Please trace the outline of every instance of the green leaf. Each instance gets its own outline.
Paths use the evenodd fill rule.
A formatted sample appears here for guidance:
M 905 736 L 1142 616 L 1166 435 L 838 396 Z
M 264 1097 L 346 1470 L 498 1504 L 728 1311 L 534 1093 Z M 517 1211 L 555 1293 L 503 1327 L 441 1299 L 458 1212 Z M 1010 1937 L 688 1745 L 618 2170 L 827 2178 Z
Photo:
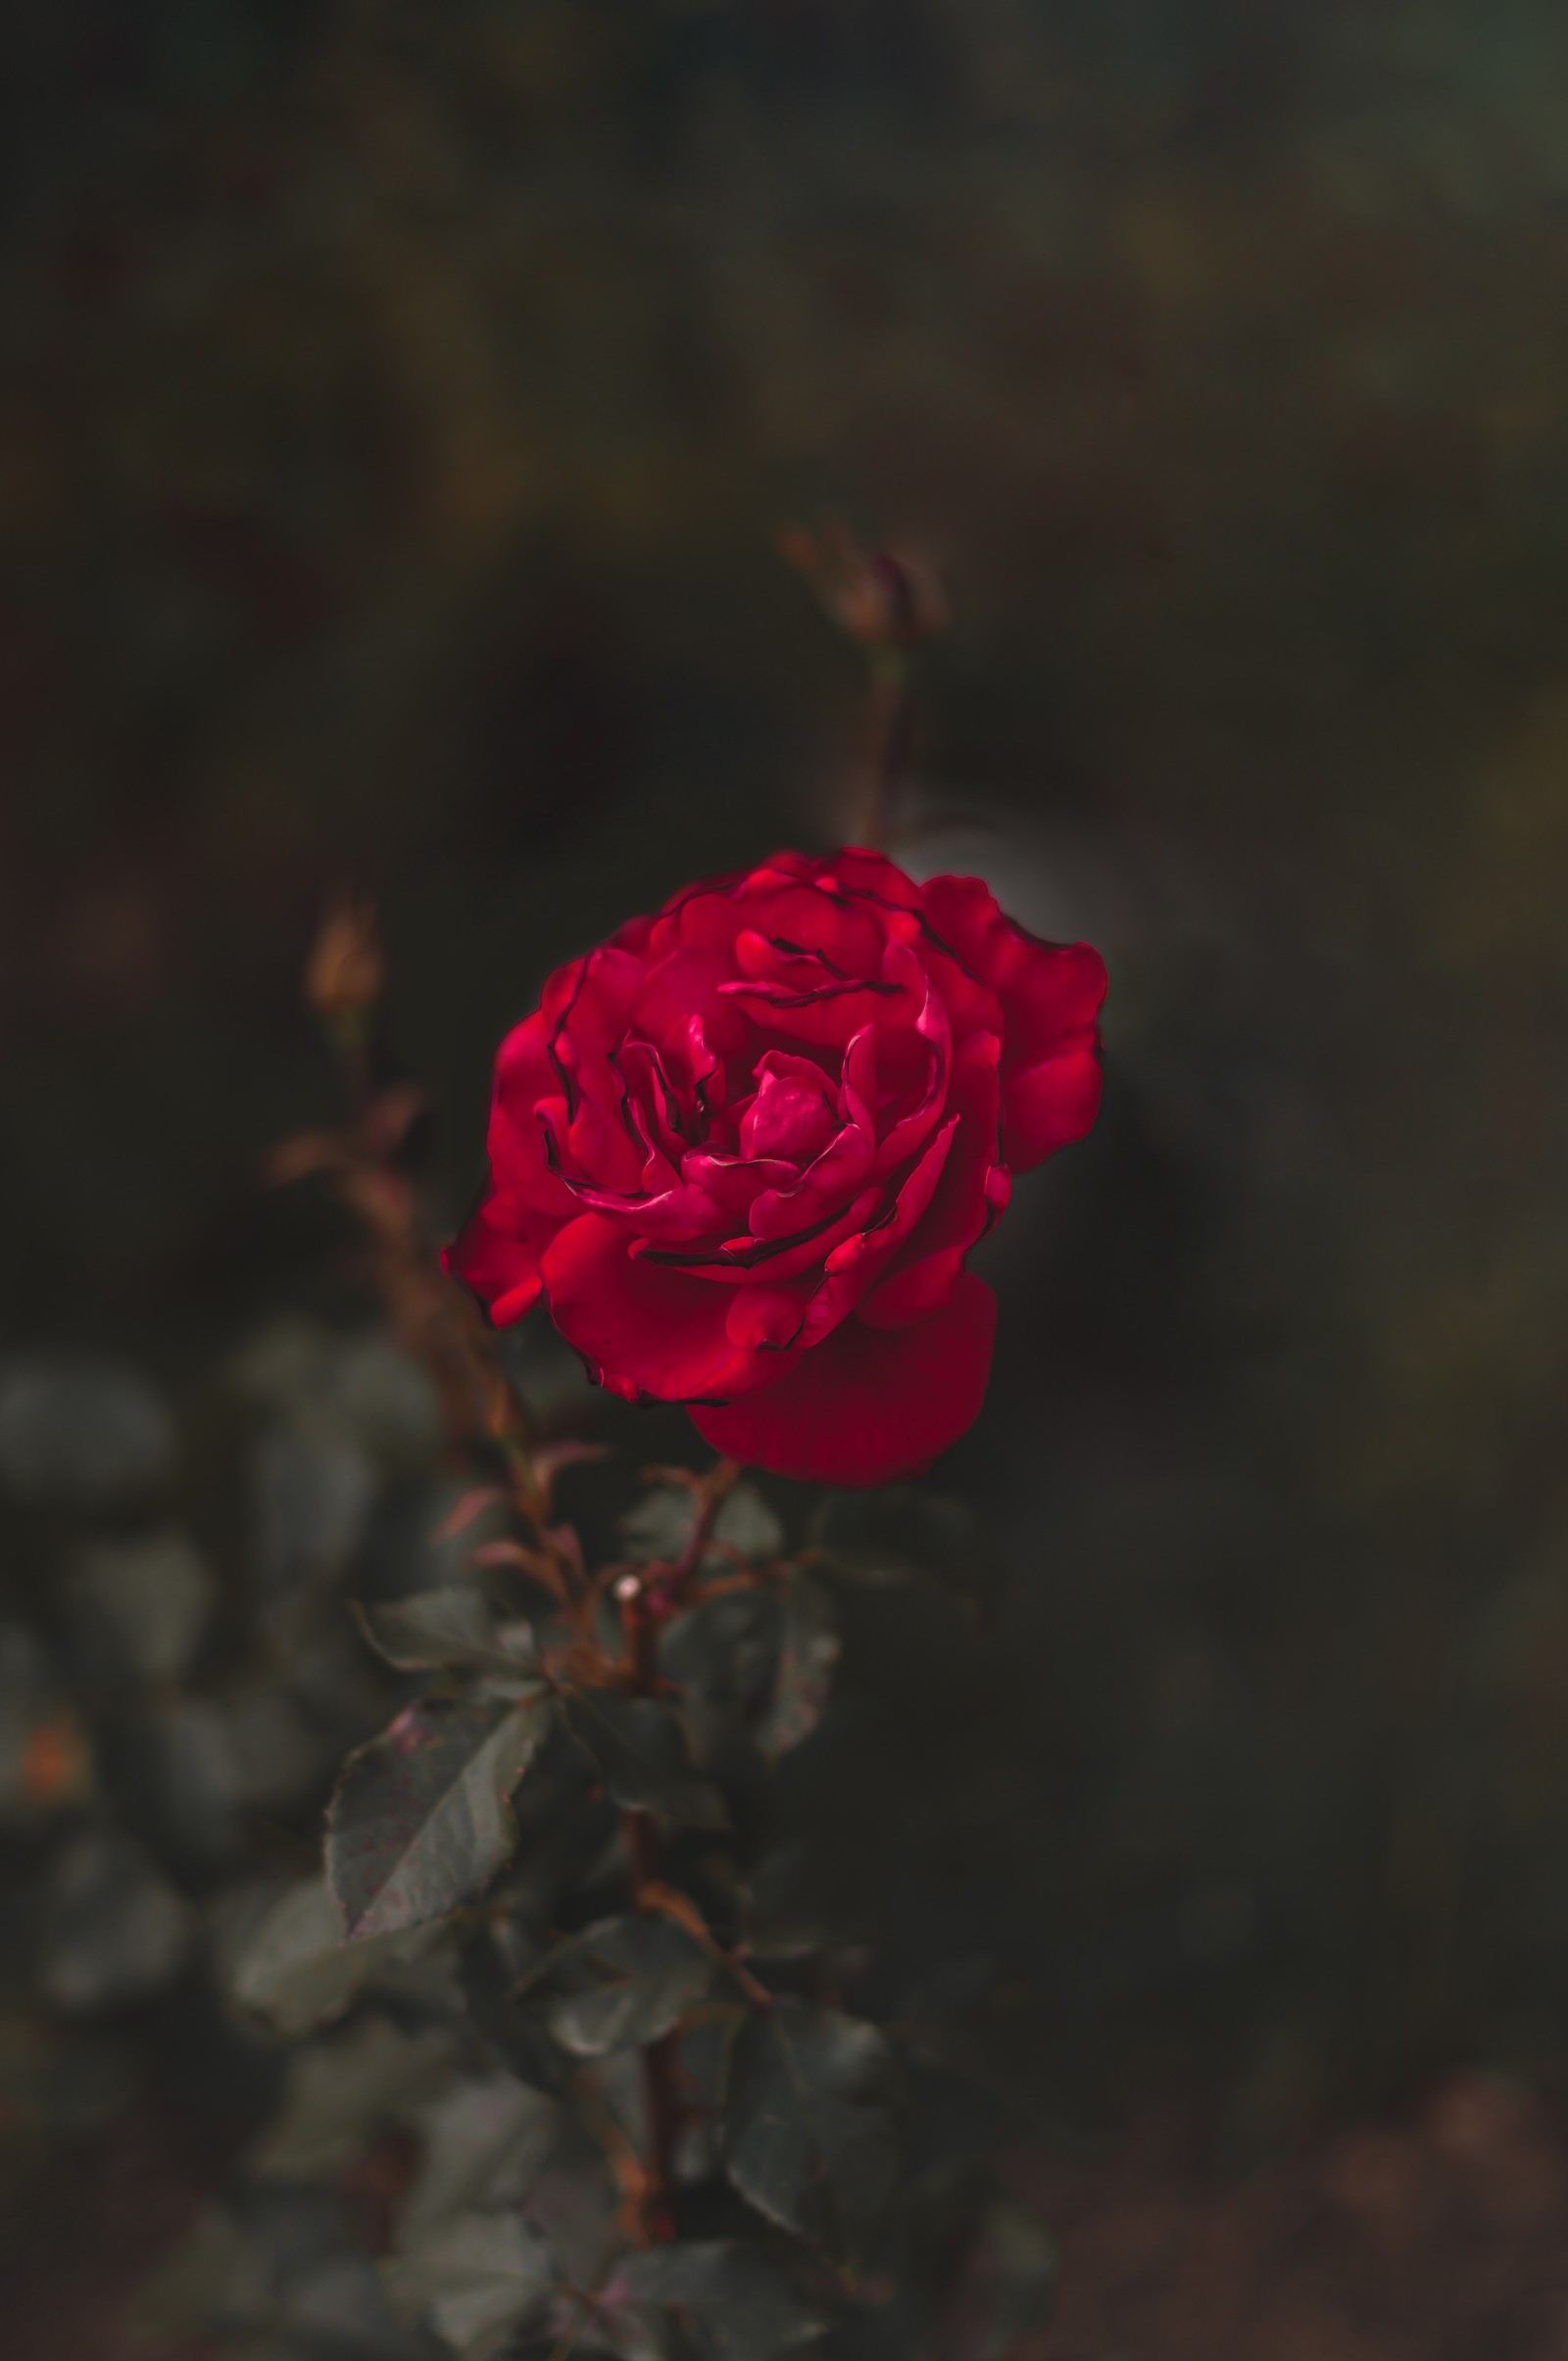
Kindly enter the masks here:
M 558 2140 L 563 2117 L 555 2100 L 500 2072 L 483 2078 L 468 2077 L 418 2112 L 424 2143 L 419 2166 L 404 2207 L 399 2230 L 399 2245 L 416 2248 L 443 2220 L 456 2213 L 501 2208 L 519 2203 L 537 2180 Z
M 351 2160 L 367 2138 L 405 2108 L 429 2095 L 451 2070 L 454 2038 L 436 2030 L 411 2039 L 382 2018 L 371 2016 L 327 2039 L 296 2051 L 291 2059 L 282 2109 L 249 2151 L 250 2170 L 263 2177 L 289 2180 L 332 2179 Z
M 564 1699 L 567 1727 L 592 1758 L 615 1803 L 623 1809 L 644 1809 L 676 1823 L 713 1829 L 727 1827 L 728 1818 L 720 1792 L 695 1775 L 684 1731 L 675 1713 L 662 1702 L 608 1691 L 576 1691 Z
M 59 1353 L 7 1361 L 0 1369 L 0 1482 L 24 1500 L 91 1510 L 135 1499 L 165 1486 L 174 1474 L 178 1446 L 175 1424 L 161 1395 L 137 1369 L 113 1357 L 91 1353 Z
M 174 1528 L 131 1542 L 100 1543 L 86 1549 L 65 1586 L 66 1599 L 94 1671 L 111 1679 L 127 1674 L 158 1682 L 179 1679 L 193 1659 L 214 1600 L 212 1579 L 191 1541 Z
M 786 1997 L 771 2012 L 751 2017 L 736 2040 L 725 2124 L 726 2164 L 730 2179 L 743 2195 L 769 2219 L 807 2238 L 836 2260 L 853 2265 L 859 2260 L 892 2193 L 897 2162 L 895 2124 L 887 2099 L 891 2058 L 882 2035 L 864 2023 Z
M 352 1938 L 394 1933 L 442 1916 L 482 1892 L 506 1861 L 516 1841 L 516 1826 L 508 1800 L 531 1759 L 548 1723 L 548 1707 L 536 1698 L 522 1704 L 423 1702 L 410 1707 L 379 1737 L 351 1756 L 329 1807 L 326 1847 L 327 1877 Z
M 56 1861 L 44 1898 L 40 1952 L 40 1983 L 47 2000 L 63 2010 L 86 2013 L 142 1998 L 175 1975 L 194 1930 L 193 1909 L 158 1873 L 149 1855 L 132 1838 L 112 1832 L 82 1834 Z
M 827 1589 L 804 1573 L 794 1571 L 782 1587 L 779 1600 L 780 1622 L 777 1667 L 771 1707 L 756 1734 L 762 1751 L 774 1760 L 806 1739 L 819 1723 L 828 1701 L 832 1675 L 841 1651 L 836 1610 Z
M 1049 2314 L 1060 2266 L 1057 2247 L 1039 2219 L 1006 2194 L 999 2194 L 987 2209 L 970 2252 L 958 2299 L 974 2317 L 974 2328 L 964 2346 L 966 2361 L 1007 2361 L 1020 2339 L 1040 2329 Z
M 817 1513 L 813 1538 L 829 1570 L 849 1580 L 877 1586 L 916 1579 L 935 1584 L 973 1610 L 984 1613 L 994 1598 L 1003 1571 L 999 1545 L 974 1512 L 956 1498 L 922 1488 L 893 1486 L 874 1491 L 830 1493 Z
M 301 1882 L 279 1897 L 256 1926 L 228 1976 L 229 1995 L 239 2007 L 264 2018 L 279 2033 L 294 2040 L 340 2016 L 380 1968 L 407 1962 L 422 1953 L 440 1935 L 433 1925 L 354 1942 L 345 1938 L 341 1913 L 322 1876 Z
M 680 1927 L 665 1917 L 647 1915 L 606 1919 L 569 1941 L 542 1963 L 519 1997 L 542 1991 L 541 2010 L 552 2037 L 573 2055 L 590 2058 L 652 2041 L 672 2029 L 707 1992 L 713 1973 L 710 1957 Z
M 697 1512 L 697 1496 L 684 1486 L 667 1486 L 653 1491 L 621 1519 L 620 1530 L 627 1554 L 642 1562 L 679 1559 L 693 1534 Z M 753 1485 L 743 1481 L 733 1486 L 718 1509 L 703 1563 L 722 1564 L 730 1551 L 754 1563 L 767 1562 L 780 1554 L 785 1539 L 782 1525 Z
M 671 2361 L 690 2352 L 700 2361 L 779 2361 L 818 2338 L 828 2324 L 820 2309 L 809 2305 L 777 2265 L 754 2247 L 725 2241 L 704 2241 L 657 2246 L 623 2257 L 596 2300 L 596 2323 L 625 2361 Z
M 170 2346 L 205 2333 L 221 2317 L 257 2311 L 263 2300 L 262 2275 L 248 2238 L 230 2212 L 214 2204 L 206 2206 L 187 2235 L 136 2289 L 123 2314 L 123 2330 L 132 2344 L 153 2343 Z
M 550 2296 L 554 2276 L 549 2248 L 543 2237 L 513 2212 L 472 2212 L 451 2215 L 418 2243 L 384 2266 L 394 2304 L 408 2317 L 424 2317 L 446 2344 L 469 2361 L 486 2361 Z
M 395 1668 L 408 1671 L 462 1667 L 523 1675 L 533 1669 L 535 1654 L 531 1630 L 527 1623 L 515 1623 L 499 1630 L 483 1596 L 473 1589 L 454 1585 L 389 1602 L 367 1605 L 355 1601 L 356 1614 L 368 1643 Z
M 760 1588 L 726 1593 L 701 1601 L 673 1618 L 660 1635 L 660 1672 L 679 1690 L 688 1707 L 696 1703 L 748 1722 L 762 1712 L 771 1695 L 776 1665 L 781 1609 L 770 1591 Z

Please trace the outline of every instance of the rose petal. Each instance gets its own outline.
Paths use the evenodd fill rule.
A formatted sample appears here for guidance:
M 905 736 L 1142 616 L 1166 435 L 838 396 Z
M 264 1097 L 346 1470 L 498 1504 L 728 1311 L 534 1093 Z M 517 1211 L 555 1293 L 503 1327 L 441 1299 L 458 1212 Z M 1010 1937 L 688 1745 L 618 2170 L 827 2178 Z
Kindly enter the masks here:
M 950 1113 L 958 1117 L 956 1137 L 926 1211 L 889 1270 L 859 1303 L 859 1316 L 873 1326 L 893 1328 L 926 1317 L 947 1301 L 956 1283 L 964 1256 L 992 1224 L 999 1200 L 1004 1203 L 1005 1171 L 1000 1186 L 994 1178 L 1001 1166 L 998 1045 L 993 1035 L 979 1033 L 960 1045 L 954 1061 Z
M 564 1220 L 574 1210 L 571 1199 L 551 1166 L 538 1111 L 541 1107 L 555 1106 L 564 1126 L 565 1109 L 556 1070 L 549 1058 L 544 1017 L 537 1011 L 508 1034 L 497 1055 L 487 1143 L 490 1164 L 504 1190 Z
M 780 1380 L 732 1403 L 693 1408 L 693 1418 L 705 1440 L 726 1456 L 801 1480 L 861 1488 L 917 1473 L 970 1426 L 982 1405 L 997 1321 L 995 1297 L 983 1281 L 966 1271 L 950 1303 L 929 1321 L 891 1335 L 849 1318 L 821 1345 L 801 1354 Z
M 1102 1096 L 1102 1076 L 1099 1053 L 1094 1049 L 1079 1049 L 1005 1079 L 1005 1139 L 1009 1161 L 1024 1171 L 1061 1148 L 1085 1136 L 1095 1121 Z
M 491 1191 L 470 1215 L 456 1241 L 442 1252 L 442 1266 L 479 1298 L 496 1327 L 508 1327 L 520 1320 L 540 1298 L 540 1256 L 560 1224 L 536 1214 L 518 1201 Z
M 926 886 L 926 908 L 932 926 L 967 968 L 996 992 L 1004 1022 L 1002 1068 L 1006 1155 L 1015 1171 L 1027 1169 L 1089 1129 L 1099 1106 L 1099 1091 L 1082 1059 L 1097 1057 L 1097 1017 L 1105 994 L 1105 969 L 1099 954 L 1085 943 L 1062 946 L 1042 942 L 1005 917 L 981 880 L 970 878 L 937 877 Z M 1038 1080 L 1041 1068 L 1065 1062 L 1067 1071 Z
M 839 1129 L 826 1076 L 812 1061 L 772 1050 L 760 1060 L 758 1088 L 737 1129 L 742 1156 L 783 1159 L 799 1169 L 810 1163 Z
M 724 1400 L 770 1381 L 778 1372 L 779 1356 L 737 1346 L 726 1330 L 726 1318 L 734 1293 L 630 1252 L 628 1234 L 619 1224 L 592 1212 L 569 1223 L 557 1234 L 541 1259 L 541 1273 L 552 1318 L 562 1333 L 613 1391 L 631 1400 L 642 1394 L 665 1401 Z

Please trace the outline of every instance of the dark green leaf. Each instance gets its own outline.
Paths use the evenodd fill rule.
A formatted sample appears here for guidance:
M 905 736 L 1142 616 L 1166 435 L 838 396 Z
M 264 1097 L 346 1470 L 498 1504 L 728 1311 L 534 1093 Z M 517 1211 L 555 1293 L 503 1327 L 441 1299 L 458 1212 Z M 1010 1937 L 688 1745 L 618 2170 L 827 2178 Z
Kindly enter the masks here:
M 779 1599 L 780 1625 L 774 1691 L 770 1709 L 756 1733 L 763 1752 L 775 1759 L 807 1738 L 819 1722 L 827 1704 L 832 1675 L 841 1649 L 834 1601 L 823 1586 L 802 1572 L 793 1572 L 782 1587 Z
M 132 2344 L 184 2342 L 209 2331 L 220 2319 L 256 2311 L 262 2299 L 261 2269 L 243 2229 L 228 2210 L 213 2205 L 204 2209 L 187 2235 L 137 2288 L 124 2314 L 123 2327 Z
M 127 1674 L 151 1680 L 175 1680 L 189 1668 L 212 1605 L 212 1579 L 190 1540 L 174 1529 L 126 1543 L 101 1543 L 85 1551 L 66 1585 L 66 1598 L 94 1672 L 105 1679 Z
M 512 2333 L 547 2301 L 555 2278 L 549 2248 L 541 2235 L 513 2212 L 472 2212 L 448 2216 L 418 2242 L 385 2266 L 393 2301 L 406 2316 L 426 2318 L 441 2339 L 468 2361 L 481 2361 L 500 2350 Z
M 426 1461 L 440 1442 L 440 1408 L 430 1380 L 420 1364 L 378 1328 L 349 1334 L 290 1315 L 273 1323 L 249 1341 L 230 1366 L 236 1384 L 252 1399 L 306 1426 L 340 1437 L 388 1466 Z
M 161 1394 L 133 1366 L 101 1355 L 60 1353 L 8 1362 L 0 1371 L 0 1479 L 21 1497 L 84 1508 L 102 1507 L 162 1487 L 173 1474 L 177 1449 L 175 1426 Z
M 726 1827 L 727 1815 L 720 1793 L 694 1773 L 685 1735 L 676 1714 L 662 1702 L 611 1691 L 579 1691 L 565 1698 L 566 1721 L 572 1733 L 593 1759 L 612 1798 L 623 1809 L 646 1809 L 673 1822 L 708 1828 Z
M 627 1554 L 641 1561 L 679 1559 L 693 1534 L 697 1512 L 696 1495 L 685 1487 L 669 1486 L 653 1491 L 621 1520 L 621 1531 Z M 705 1563 L 722 1564 L 730 1553 L 760 1564 L 777 1557 L 784 1546 L 784 1528 L 754 1487 L 744 1481 L 733 1486 L 718 1508 Z
M 786 1997 L 772 2012 L 752 2017 L 736 2040 L 725 2124 L 726 2170 L 738 2189 L 768 2218 L 801 2235 L 837 2260 L 853 2264 L 860 2258 L 890 2197 L 896 2171 L 895 2125 L 887 2099 L 890 2060 L 884 2038 L 867 2024 Z
M 429 2346 L 421 2332 L 399 2328 L 389 2309 L 387 2288 L 381 2273 L 368 2256 L 344 2251 L 297 2277 L 285 2289 L 276 2311 L 277 2325 L 286 2333 L 283 2351 L 299 2361 L 428 2361 Z M 243 2361 L 253 2361 L 248 2350 Z
M 194 1927 L 191 1907 L 160 1877 L 144 1849 L 129 1837 L 108 1832 L 83 1835 L 56 1861 L 44 1900 L 39 1980 L 47 1999 L 64 2010 L 89 2012 L 138 1999 L 168 1981 L 178 1968 Z
M 453 2036 L 439 2030 L 411 2039 L 382 2018 L 371 2016 L 325 2040 L 296 2050 L 291 2059 L 283 2106 L 248 2153 L 252 2173 L 289 2181 L 333 2178 L 352 2158 L 367 2139 L 396 2114 L 430 2094 L 451 2069 Z
M 834 1943 L 857 1940 L 863 1931 L 858 1923 L 847 1920 L 842 1901 L 836 1904 L 824 1890 L 820 1851 L 803 1837 L 764 1854 L 753 1867 L 746 1881 L 742 1922 L 747 1951 L 755 1958 L 780 1960 L 806 1956 Z
M 1041 2222 L 1010 2195 L 990 2167 L 972 2159 L 967 2163 L 955 2160 L 930 2172 L 915 2196 L 910 2224 L 914 2276 L 923 2282 L 940 2314 L 931 2347 L 932 2361 L 1007 2361 L 1020 2339 L 1039 2330 L 1048 2315 L 1057 2276 L 1057 2248 Z
M 720 2240 L 655 2246 L 623 2258 L 598 2297 L 597 2323 L 623 2361 L 675 2361 L 689 2352 L 700 2361 L 781 2361 L 820 2336 L 828 2323 L 818 2308 L 809 2305 L 777 2265 L 754 2247 Z
M 558 2140 L 562 2111 L 552 2099 L 503 2073 L 481 2078 L 466 2078 L 419 2112 L 424 2143 L 419 2167 L 403 2210 L 399 2233 L 400 2244 L 416 2247 L 453 2213 L 501 2208 L 518 2203 L 535 2183 Z
M 999 2194 L 983 2218 L 965 2276 L 964 2298 L 971 2294 L 977 2315 L 974 2335 L 963 2344 L 963 2361 L 1006 2361 L 1020 2339 L 1042 2327 L 1050 2310 L 1059 2268 L 1058 2249 L 1039 2219 L 1008 2196 Z
M 523 1676 L 535 1661 L 532 1635 L 526 1623 L 513 1624 L 500 1631 L 481 1593 L 456 1584 L 390 1602 L 355 1606 L 358 1618 L 367 1638 L 389 1664 L 406 1671 L 464 1666 Z
M 770 1591 L 760 1589 L 727 1593 L 701 1602 L 671 1620 L 660 1637 L 660 1671 L 680 1690 L 688 1703 L 695 1701 L 748 1720 L 762 1710 L 771 1693 L 777 1657 L 781 1610 Z
M 103 1734 L 102 1782 L 122 1812 L 173 1865 L 192 1876 L 204 1876 L 233 1857 L 243 1846 L 238 1772 L 222 1710 L 207 1697 L 184 1697 L 124 1715 Z
M 274 1603 L 302 1586 L 324 1584 L 337 1575 L 348 1560 L 365 1529 L 375 1488 L 375 1471 L 360 1447 L 331 1428 L 278 1423 L 257 1437 L 251 1455 L 251 1563 L 258 1590 L 264 1600 Z
M 893 1486 L 874 1491 L 830 1493 L 817 1513 L 813 1537 L 830 1571 L 859 1583 L 885 1584 L 916 1579 L 934 1583 L 981 1613 L 994 1599 L 1002 1574 L 999 1546 L 983 1524 L 959 1499 L 922 1488 Z
M 420 1703 L 406 1710 L 388 1730 L 350 1758 L 329 1809 L 326 1853 L 327 1875 L 351 1938 L 392 1933 L 440 1916 L 481 1893 L 504 1864 L 517 1838 L 509 1801 L 546 1728 L 548 1708 L 536 1699 L 519 1705 Z
M 435 1925 L 351 1942 L 344 1937 L 342 1915 L 322 1877 L 303 1881 L 278 1898 L 255 1927 L 229 1973 L 228 1988 L 235 2004 L 264 2018 L 285 2037 L 298 2038 L 338 2017 L 380 1969 L 417 1957 L 440 1934 Z
M 570 2053 L 586 2057 L 645 2044 L 669 2031 L 707 1993 L 712 1971 L 709 1955 L 677 1925 L 666 1918 L 649 1915 L 608 1919 L 574 1938 L 544 1962 L 527 1989 L 541 1993 L 540 2007 L 552 2036 Z

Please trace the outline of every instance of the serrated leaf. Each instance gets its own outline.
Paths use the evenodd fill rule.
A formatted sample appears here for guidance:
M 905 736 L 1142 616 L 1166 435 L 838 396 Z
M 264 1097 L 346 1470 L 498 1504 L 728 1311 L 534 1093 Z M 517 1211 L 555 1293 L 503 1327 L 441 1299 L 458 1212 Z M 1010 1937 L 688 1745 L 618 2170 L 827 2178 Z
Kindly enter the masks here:
M 264 2018 L 278 2032 L 294 2040 L 331 2021 L 346 2009 L 380 1967 L 409 1960 L 438 1938 L 435 1926 L 352 1942 L 345 1938 L 341 1913 L 322 1876 L 304 1881 L 279 1897 L 257 1926 L 229 1976 L 229 1992 L 236 2005 Z
M 486 2361 L 550 2295 L 554 2275 L 549 2248 L 542 2237 L 514 2213 L 466 2212 L 447 2218 L 415 2247 L 384 2266 L 394 2305 L 408 2317 L 424 2317 L 445 2343 L 469 2361 Z
M 815 1729 L 825 1711 L 841 1648 L 834 1600 L 824 1587 L 804 1573 L 794 1572 L 781 1588 L 777 1668 L 771 1707 L 756 1734 L 762 1752 L 775 1759 L 804 1741 Z
M 728 2241 L 697 2241 L 657 2246 L 623 2257 L 596 2300 L 596 2330 L 625 2361 L 675 2361 L 689 2352 L 699 2361 L 780 2361 L 818 2338 L 828 2324 L 820 2309 L 809 2304 L 777 2265 L 754 2247 Z
M 976 1514 L 957 1498 L 920 1487 L 893 1486 L 866 1492 L 834 1492 L 821 1503 L 813 1536 L 829 1570 L 851 1580 L 875 1585 L 918 1579 L 935 1584 L 972 1609 L 984 1611 L 993 1599 L 1003 1575 L 1000 1547 Z
M 329 1809 L 326 1849 L 327 1876 L 351 1938 L 397 1932 L 443 1915 L 479 1894 L 504 1865 L 516 1841 L 516 1825 L 508 1802 L 548 1726 L 548 1705 L 535 1698 L 522 1704 L 423 1702 L 408 1708 L 387 1731 L 350 1757 Z
M 891 2062 L 885 2040 L 870 2025 L 786 1997 L 769 2014 L 753 2016 L 736 2037 L 724 2132 L 727 2172 L 739 2191 L 767 2218 L 807 2238 L 837 2261 L 856 2264 L 891 2196 L 897 2166 L 895 2124 L 886 2096 Z
M 454 1585 L 392 1601 L 367 1605 L 356 1601 L 356 1614 L 368 1642 L 395 1668 L 408 1671 L 465 1667 L 525 1675 L 536 1659 L 529 1626 L 516 1623 L 500 1632 L 485 1599 L 473 1589 Z
M 521 1996 L 542 1991 L 541 2012 L 554 2039 L 575 2056 L 592 2057 L 650 2042 L 671 2030 L 707 1992 L 713 1973 L 709 1955 L 677 1925 L 666 1918 L 648 1915 L 605 1919 L 562 1946 L 540 1966 Z
M 592 1758 L 615 1803 L 624 1809 L 644 1809 L 675 1823 L 714 1829 L 729 1825 L 720 1792 L 694 1773 L 684 1731 L 675 1713 L 660 1700 L 634 1697 L 612 1691 L 577 1691 L 564 1698 L 567 1726 Z
M 399 2245 L 416 2248 L 446 2218 L 457 2213 L 499 2208 L 519 2202 L 537 2179 L 558 2140 L 562 2113 L 555 2101 L 504 2073 L 481 2078 L 467 2078 L 419 2112 L 424 2144 L 419 2166 L 405 2204 L 399 2228 Z

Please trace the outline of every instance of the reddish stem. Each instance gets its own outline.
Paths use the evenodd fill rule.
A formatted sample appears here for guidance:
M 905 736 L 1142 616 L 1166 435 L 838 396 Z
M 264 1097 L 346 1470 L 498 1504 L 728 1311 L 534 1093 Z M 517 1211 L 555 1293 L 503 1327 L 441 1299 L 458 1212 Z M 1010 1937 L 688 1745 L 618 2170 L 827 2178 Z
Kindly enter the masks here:
M 680 1556 L 662 1579 L 631 1581 L 619 1595 L 623 1628 L 628 1645 L 634 1694 L 656 1696 L 660 1685 L 658 1658 L 660 1629 L 678 1611 L 707 1548 L 718 1510 L 740 1472 L 733 1462 L 720 1461 L 704 1481 L 693 1528 Z M 676 2030 L 646 2045 L 641 2059 L 648 2137 L 647 2179 L 642 2207 L 642 2230 L 649 2242 L 670 2242 L 676 2236 L 673 2200 L 676 2151 L 684 2117 L 679 2086 L 679 2034 Z M 658 1819 L 648 1811 L 628 1810 L 621 1817 L 634 1898 L 663 1883 L 663 1838 Z

